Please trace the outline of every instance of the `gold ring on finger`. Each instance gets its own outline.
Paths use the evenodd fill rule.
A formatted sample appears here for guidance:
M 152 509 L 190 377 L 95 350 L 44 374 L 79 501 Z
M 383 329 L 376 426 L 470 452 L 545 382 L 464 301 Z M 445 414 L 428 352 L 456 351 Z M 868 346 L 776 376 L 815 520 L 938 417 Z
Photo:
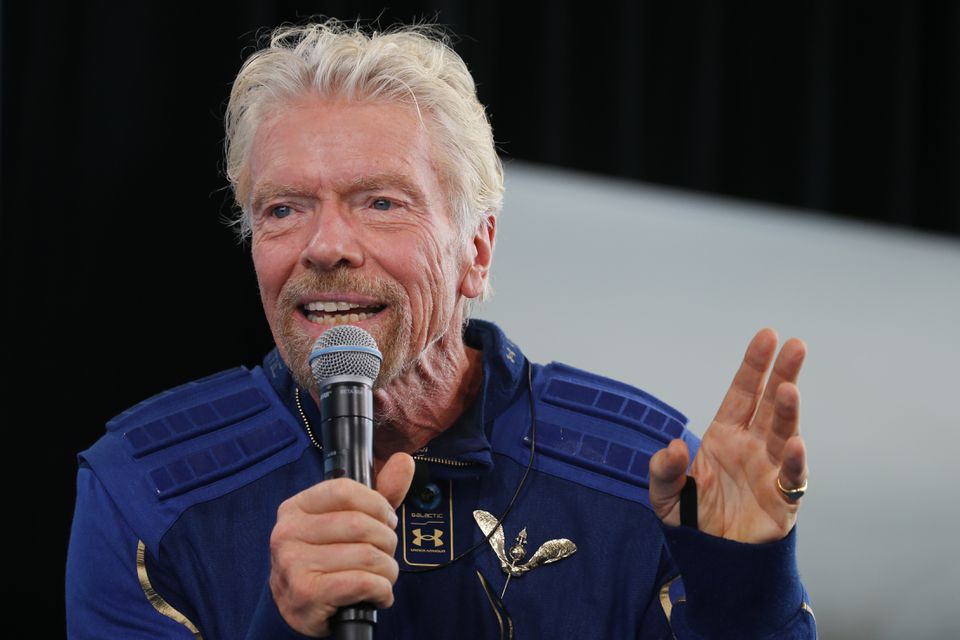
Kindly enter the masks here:
M 776 481 L 778 489 L 787 501 L 792 502 L 796 502 L 802 497 L 803 497 L 808 487 L 808 481 L 805 479 L 802 486 L 792 489 L 788 489 L 783 486 L 780 479 L 779 474 Z

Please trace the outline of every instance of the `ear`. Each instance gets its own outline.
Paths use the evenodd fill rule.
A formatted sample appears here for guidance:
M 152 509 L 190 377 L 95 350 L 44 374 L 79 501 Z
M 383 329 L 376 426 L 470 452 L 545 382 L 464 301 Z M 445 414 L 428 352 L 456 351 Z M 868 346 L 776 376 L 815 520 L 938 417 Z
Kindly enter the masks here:
M 460 284 L 460 293 L 467 298 L 476 298 L 482 294 L 485 289 L 489 276 L 489 271 L 492 261 L 496 229 L 496 217 L 490 213 L 478 227 L 470 245 L 471 261 L 468 265 Z

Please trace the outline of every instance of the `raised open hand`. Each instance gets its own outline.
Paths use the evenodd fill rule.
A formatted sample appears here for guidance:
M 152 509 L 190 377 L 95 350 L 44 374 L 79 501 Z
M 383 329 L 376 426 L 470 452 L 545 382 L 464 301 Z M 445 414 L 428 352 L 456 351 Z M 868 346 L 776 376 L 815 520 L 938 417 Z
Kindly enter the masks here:
M 794 526 L 799 508 L 798 495 L 789 491 L 805 485 L 807 476 L 805 446 L 799 435 L 799 392 L 796 383 L 806 352 L 805 344 L 797 339 L 788 340 L 782 347 L 768 379 L 767 372 L 776 352 L 778 336 L 771 328 L 757 333 L 749 344 L 742 363 L 715 417 L 703 437 L 700 449 L 689 471 L 696 480 L 698 497 L 698 528 L 706 533 L 742 542 L 764 543 L 782 539 Z M 679 496 L 686 481 L 689 453 L 685 443 L 676 439 L 651 459 L 650 502 L 661 521 L 674 526 L 680 524 Z

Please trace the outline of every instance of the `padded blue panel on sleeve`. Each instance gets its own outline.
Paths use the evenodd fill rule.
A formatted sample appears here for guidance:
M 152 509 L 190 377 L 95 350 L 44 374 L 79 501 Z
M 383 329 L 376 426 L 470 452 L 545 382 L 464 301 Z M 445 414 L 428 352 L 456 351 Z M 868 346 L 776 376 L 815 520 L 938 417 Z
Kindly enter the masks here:
M 654 438 L 666 442 L 681 435 L 688 420 L 685 416 L 656 398 L 636 388 L 558 363 L 552 363 L 545 368 L 552 376 L 540 398 L 545 402 L 614 421 Z
M 202 402 L 160 417 L 141 426 L 127 429 L 123 435 L 133 456 L 139 458 L 177 443 L 240 421 L 267 408 L 269 403 L 262 393 L 255 388 L 249 388 L 217 398 L 205 398 Z M 148 405 L 145 409 L 149 413 L 153 413 L 162 407 Z M 172 396 L 166 396 L 157 403 L 161 405 L 172 400 Z M 118 428 L 120 424 L 114 424 L 114 428 Z
M 150 478 L 154 481 L 158 497 L 162 500 L 175 496 L 226 477 L 268 457 L 296 441 L 295 434 L 281 421 L 277 420 L 258 427 L 240 437 L 213 445 L 150 471 Z
M 534 391 L 537 396 L 536 467 L 540 470 L 605 492 L 649 505 L 649 465 L 651 456 L 675 438 L 682 438 L 691 450 L 691 460 L 699 448 L 699 439 L 686 428 L 687 419 L 683 414 L 649 394 L 628 385 L 558 363 L 552 363 L 544 367 L 534 365 L 535 377 Z M 533 435 L 530 428 L 528 400 L 524 398 L 512 406 L 494 426 L 492 441 L 496 452 L 508 455 L 520 464 L 526 464 Z
M 172 523 L 189 507 L 225 495 L 300 457 L 311 442 L 258 366 L 253 371 L 238 367 L 164 392 L 122 413 L 108 423 L 106 435 L 79 457 L 89 465 L 147 547 L 160 554 L 159 540 Z

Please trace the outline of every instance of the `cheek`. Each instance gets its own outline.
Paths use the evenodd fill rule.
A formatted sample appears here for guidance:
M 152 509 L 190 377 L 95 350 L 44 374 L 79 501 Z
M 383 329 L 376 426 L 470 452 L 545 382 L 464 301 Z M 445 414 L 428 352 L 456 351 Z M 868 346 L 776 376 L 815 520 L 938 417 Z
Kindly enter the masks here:
M 272 324 L 276 310 L 276 304 L 290 268 L 282 261 L 282 253 L 276 251 L 276 247 L 260 245 L 252 248 L 252 256 L 262 303 L 268 322 Z
M 435 320 L 442 323 L 448 321 L 457 300 L 462 259 L 459 252 L 449 242 L 445 244 L 442 239 L 430 238 L 430 250 L 424 260 L 423 269 L 425 289 L 422 293 L 426 298 L 425 303 L 426 307 Z
M 273 242 L 255 242 L 252 248 L 252 257 L 262 295 L 272 292 L 276 294 L 283 283 L 284 278 L 290 267 L 289 251 L 284 252 L 284 248 Z

